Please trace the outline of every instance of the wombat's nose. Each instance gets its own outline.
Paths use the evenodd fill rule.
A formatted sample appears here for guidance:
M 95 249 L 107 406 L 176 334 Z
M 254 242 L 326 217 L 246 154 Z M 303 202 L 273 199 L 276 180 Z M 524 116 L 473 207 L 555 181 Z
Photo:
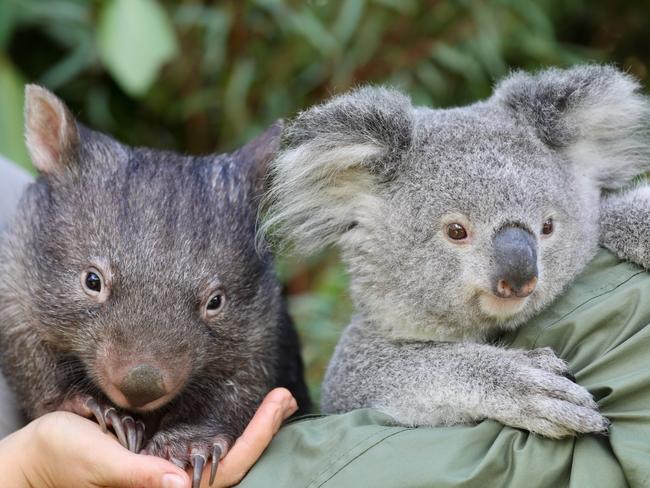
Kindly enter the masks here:
M 119 385 L 119 389 L 133 407 L 140 407 L 156 400 L 164 396 L 167 392 L 164 385 L 163 374 L 156 368 L 147 364 L 141 364 L 131 369 L 125 376 Z
M 492 279 L 493 292 L 499 297 L 503 298 L 518 297 L 522 298 L 531 294 L 536 287 L 538 274 L 537 263 L 536 242 L 534 236 L 528 231 L 522 228 L 514 226 L 507 226 L 498 231 L 494 238 L 494 257 L 495 267 Z

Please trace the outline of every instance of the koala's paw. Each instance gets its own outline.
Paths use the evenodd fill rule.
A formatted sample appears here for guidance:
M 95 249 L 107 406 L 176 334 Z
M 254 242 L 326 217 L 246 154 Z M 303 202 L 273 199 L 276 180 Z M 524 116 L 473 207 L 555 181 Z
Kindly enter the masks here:
M 96 399 L 89 395 L 78 393 L 65 399 L 56 410 L 71 412 L 87 418 L 94 418 L 98 423 L 104 432 L 108 432 L 108 428 L 112 428 L 120 443 L 126 448 L 133 452 L 139 452 L 142 447 L 145 431 L 145 424 L 141 421 L 136 419 L 130 414 L 119 411 L 113 406 L 109 404 Z
M 550 354 L 543 353 L 539 355 L 532 354 L 534 359 L 531 365 L 531 354 L 526 355 L 528 364 L 520 364 L 515 374 L 507 379 L 511 384 L 505 386 L 508 391 L 506 403 L 498 414 L 499 420 L 508 425 L 525 429 L 550 438 L 559 438 L 582 433 L 606 433 L 610 422 L 599 413 L 597 405 L 588 390 L 566 377 L 566 367 L 562 368 L 559 362 L 553 361 Z
M 212 485 L 216 475 L 219 462 L 227 453 L 233 441 L 230 436 L 212 433 L 206 428 L 206 432 L 202 433 L 195 427 L 186 429 L 180 428 L 159 431 L 150 439 L 142 453 L 161 457 L 170 461 L 183 469 L 192 466 L 193 471 L 192 482 L 192 488 L 199 488 L 205 463 L 211 463 L 209 484 Z

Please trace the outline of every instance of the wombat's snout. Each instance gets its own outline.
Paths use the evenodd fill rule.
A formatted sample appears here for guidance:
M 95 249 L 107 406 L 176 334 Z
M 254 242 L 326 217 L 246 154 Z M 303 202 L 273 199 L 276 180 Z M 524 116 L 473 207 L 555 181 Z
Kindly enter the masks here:
M 125 359 L 123 355 L 119 355 L 109 352 L 100 356 L 96 366 L 99 378 L 100 387 L 115 405 L 128 410 L 130 409 L 143 412 L 156 410 L 177 396 L 186 384 L 190 371 L 190 362 L 185 356 L 180 355 L 173 359 L 168 360 L 163 364 L 153 358 L 136 358 Z
M 535 238 L 528 230 L 515 226 L 506 226 L 497 232 L 493 241 L 495 266 L 492 277 L 492 288 L 495 295 L 501 298 L 524 298 L 531 294 L 536 287 L 538 274 L 537 263 L 537 246 Z
M 118 388 L 128 401 L 134 407 L 140 407 L 159 399 L 168 393 L 165 387 L 163 375 L 160 370 L 148 364 L 141 364 L 130 369 L 119 383 Z

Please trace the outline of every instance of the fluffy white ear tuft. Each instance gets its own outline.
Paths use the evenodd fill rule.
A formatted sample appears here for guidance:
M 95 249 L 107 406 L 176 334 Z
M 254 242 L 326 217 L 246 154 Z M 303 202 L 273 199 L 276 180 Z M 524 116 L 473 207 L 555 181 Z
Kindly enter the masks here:
M 596 181 L 602 188 L 613 189 L 622 187 L 635 177 L 650 170 L 650 100 L 640 92 L 639 83 L 631 76 L 611 66 L 586 65 L 564 70 L 558 69 L 549 69 L 534 75 L 519 72 L 514 74 L 499 84 L 495 92 L 495 98 L 512 109 L 535 127 L 542 139 L 550 145 L 564 152 L 576 166 L 577 170 Z
M 264 205 L 268 211 L 261 231 L 274 229 L 275 233 L 291 240 L 301 252 L 311 252 L 338 241 L 340 237 L 353 227 L 356 233 L 372 224 L 371 213 L 380 207 L 377 200 L 377 183 L 391 178 L 400 162 L 404 152 L 410 147 L 413 127 L 412 107 L 409 99 L 398 91 L 382 88 L 367 88 L 359 89 L 301 113 L 284 131 L 283 145 L 271 166 L 271 181 Z
M 48 90 L 36 85 L 27 85 L 25 92 L 26 99 L 25 106 L 25 135 L 27 147 L 35 167 L 42 175 L 54 175 L 62 173 L 70 164 L 74 160 L 79 143 L 79 132 L 74 118 L 63 102 Z

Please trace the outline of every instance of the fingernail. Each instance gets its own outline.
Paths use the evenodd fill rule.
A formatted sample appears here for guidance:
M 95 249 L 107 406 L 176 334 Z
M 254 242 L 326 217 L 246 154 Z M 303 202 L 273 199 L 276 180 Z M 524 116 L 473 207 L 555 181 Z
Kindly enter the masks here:
M 162 478 L 162 488 L 186 488 L 185 480 L 181 477 L 177 475 L 173 474 L 165 474 Z

